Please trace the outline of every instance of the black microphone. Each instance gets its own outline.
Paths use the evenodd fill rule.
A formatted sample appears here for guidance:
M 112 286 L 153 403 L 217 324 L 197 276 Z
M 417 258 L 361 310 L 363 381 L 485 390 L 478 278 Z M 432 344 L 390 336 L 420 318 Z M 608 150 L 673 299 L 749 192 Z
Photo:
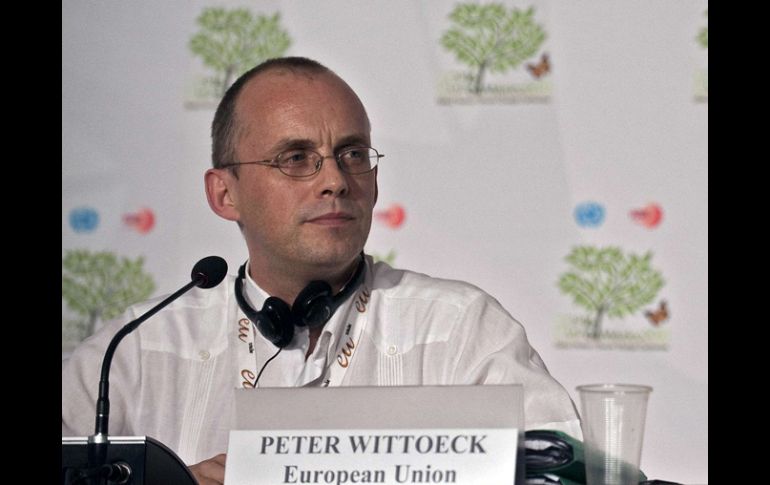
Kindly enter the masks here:
M 193 282 L 198 281 L 197 286 L 204 289 L 208 289 L 217 285 L 223 280 L 226 275 L 228 267 L 226 261 L 222 258 L 218 256 L 210 256 L 200 260 L 192 269 L 191 278 Z
M 109 373 L 112 359 L 117 346 L 124 337 L 133 331 L 142 323 L 161 309 L 195 286 L 206 289 L 216 286 L 223 280 L 227 272 L 227 262 L 219 256 L 210 256 L 200 260 L 194 267 L 191 274 L 192 281 L 165 299 L 138 318 L 130 322 L 120 329 L 112 339 L 105 353 L 102 365 L 96 408 L 95 434 L 88 438 L 89 445 L 94 444 L 89 451 L 89 460 L 93 466 L 103 464 L 105 457 L 108 431 L 109 409 Z

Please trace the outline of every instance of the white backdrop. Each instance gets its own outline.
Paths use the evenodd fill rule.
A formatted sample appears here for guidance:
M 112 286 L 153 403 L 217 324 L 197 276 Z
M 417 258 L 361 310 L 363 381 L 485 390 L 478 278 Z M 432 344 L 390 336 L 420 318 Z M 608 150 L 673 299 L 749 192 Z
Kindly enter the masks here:
M 465 68 L 439 41 L 450 25 L 451 2 L 405 0 L 298 2 L 111 1 L 69 0 L 62 4 L 62 253 L 72 249 L 109 250 L 121 256 L 145 258 L 144 268 L 158 284 L 154 295 L 170 292 L 184 284 L 193 263 L 209 253 L 226 257 L 232 272 L 247 256 L 236 225 L 217 218 L 206 205 L 202 176 L 209 163 L 212 106 L 194 102 L 194 87 L 207 69 L 188 47 L 205 6 L 246 7 L 256 15 L 277 13 L 292 42 L 286 54 L 313 57 L 334 70 L 356 90 L 367 108 L 373 126 L 372 145 L 386 155 L 380 166 L 378 212 L 401 206 L 406 216 L 398 228 L 376 219 L 366 252 L 395 255 L 394 265 L 438 276 L 470 281 L 494 295 L 526 328 L 530 341 L 577 402 L 576 384 L 596 382 L 644 383 L 653 386 L 641 466 L 650 477 L 702 484 L 708 480 L 708 225 L 707 220 L 708 104 L 695 96 L 694 77 L 707 68 L 707 51 L 694 40 L 706 23 L 706 1 L 500 2 L 509 7 L 533 5 L 547 36 L 542 48 L 551 58 L 551 71 L 545 79 L 550 93 L 547 102 L 490 98 L 482 103 L 438 103 L 438 87 L 445 74 Z M 653 266 L 665 277 L 665 287 L 645 309 L 654 309 L 662 298 L 668 302 L 669 316 L 658 328 L 666 344 L 656 348 L 578 348 L 556 345 L 555 327 L 564 316 L 581 312 L 556 284 L 568 267 L 564 259 L 574 245 L 617 246 L 639 255 L 651 250 Z M 572 216 L 577 204 L 596 200 L 606 211 L 599 227 L 580 226 Z M 651 203 L 663 208 L 663 219 L 652 228 L 635 223 L 628 214 Z M 98 224 L 85 231 L 71 223 L 71 212 L 84 207 L 98 214 Z M 640 310 L 630 317 L 606 320 L 608 328 L 651 328 Z M 153 212 L 155 224 L 144 233 L 124 220 L 146 208 Z M 527 75 L 524 67 L 514 72 L 486 75 L 489 84 L 522 83 Z M 63 301 L 63 323 L 72 315 Z

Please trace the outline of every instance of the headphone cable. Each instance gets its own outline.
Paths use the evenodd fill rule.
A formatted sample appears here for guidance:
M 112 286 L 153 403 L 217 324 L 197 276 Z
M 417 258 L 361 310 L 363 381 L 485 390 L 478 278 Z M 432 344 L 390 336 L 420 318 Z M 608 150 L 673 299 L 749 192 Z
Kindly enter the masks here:
M 261 369 L 258 374 L 254 384 L 255 389 L 256 388 L 259 380 L 263 372 L 269 363 L 278 356 L 278 355 L 283 349 L 283 347 L 279 347 L 278 351 L 264 363 Z

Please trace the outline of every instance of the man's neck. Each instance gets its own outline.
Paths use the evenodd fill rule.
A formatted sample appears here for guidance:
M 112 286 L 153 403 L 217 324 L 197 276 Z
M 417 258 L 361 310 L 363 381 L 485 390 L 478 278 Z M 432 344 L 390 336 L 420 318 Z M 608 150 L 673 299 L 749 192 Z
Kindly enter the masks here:
M 332 289 L 332 294 L 336 295 L 349 282 L 358 266 L 360 256 L 356 256 L 354 260 L 339 268 L 331 267 L 315 267 L 302 270 L 277 270 L 257 259 L 250 258 L 248 272 L 252 280 L 264 291 L 269 295 L 280 298 L 288 304 L 292 305 L 300 291 L 305 288 L 310 281 L 317 280 L 327 281 Z M 309 329 L 309 345 L 305 356 L 306 360 L 312 354 L 323 331 L 324 325 Z
M 337 294 L 348 282 L 352 276 L 358 264 L 358 255 L 353 261 L 339 267 L 313 267 L 302 269 L 296 269 L 286 270 L 271 268 L 267 265 L 261 264 L 255 259 L 250 259 L 248 271 L 251 278 L 259 287 L 270 295 L 279 298 L 292 305 L 300 291 L 305 288 L 310 281 L 317 280 L 325 281 L 331 286 L 333 294 Z

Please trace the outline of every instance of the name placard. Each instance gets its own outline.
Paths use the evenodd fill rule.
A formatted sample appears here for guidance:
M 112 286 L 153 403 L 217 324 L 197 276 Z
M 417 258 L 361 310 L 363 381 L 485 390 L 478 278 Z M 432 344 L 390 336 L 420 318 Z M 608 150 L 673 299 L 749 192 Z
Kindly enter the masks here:
M 235 430 L 230 433 L 226 470 L 225 485 L 300 484 L 348 484 L 371 483 L 394 484 L 513 484 L 515 476 L 518 430 L 514 428 L 495 428 L 491 429 L 365 429 L 343 430 Z

